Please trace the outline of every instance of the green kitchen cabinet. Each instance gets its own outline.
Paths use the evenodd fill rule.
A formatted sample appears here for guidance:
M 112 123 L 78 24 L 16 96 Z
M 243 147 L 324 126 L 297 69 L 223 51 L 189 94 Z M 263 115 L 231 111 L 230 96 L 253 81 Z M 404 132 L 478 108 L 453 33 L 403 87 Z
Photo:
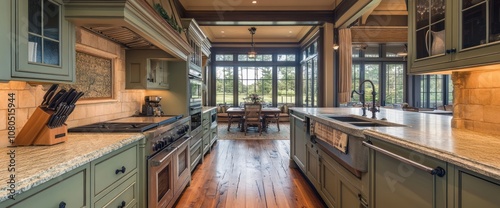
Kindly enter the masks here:
M 31 189 L 24 193 L 15 196 L 15 200 L 8 200 L 0 203 L 0 207 L 24 208 L 29 207 L 90 207 L 90 166 L 87 164 L 40 185 Z
M 11 46 L 11 52 L 2 55 L 11 58 L 12 62 L 8 61 L 3 63 L 11 63 L 11 78 L 18 80 L 50 82 L 73 82 L 75 78 L 75 28 L 70 22 L 65 19 L 65 8 L 62 0 L 52 0 L 48 1 L 30 0 L 19 1 L 15 0 L 9 1 L 12 13 L 10 18 L 12 23 L 5 29 L 10 27 L 11 34 L 4 34 L 10 37 L 11 43 L 4 45 Z
M 397 207 L 417 208 L 434 207 L 447 207 L 448 196 L 447 186 L 450 173 L 446 172 L 449 168 L 447 163 L 432 157 L 424 155 L 413 150 L 397 146 L 374 138 L 369 138 L 371 144 L 364 144 L 370 149 L 369 158 L 369 166 L 368 170 L 370 185 L 370 207 L 374 208 Z M 434 175 L 429 172 L 432 170 L 438 171 Z
M 310 141 L 308 141 L 306 145 L 307 146 L 306 151 L 306 175 L 310 182 L 314 185 L 316 189 L 320 189 L 320 162 L 319 153 L 317 147 Z
M 200 131 L 198 133 L 191 138 L 190 143 L 190 151 L 189 149 L 190 155 L 190 163 L 191 173 L 196 168 L 197 164 L 202 163 L 203 157 L 203 133 L 204 132 Z
M 494 0 L 461 1 L 447 0 L 416 0 L 414 1 L 408 1 L 408 22 L 409 32 L 408 34 L 409 52 L 408 62 L 410 73 L 422 73 L 443 71 L 455 69 L 476 67 L 500 63 L 499 57 L 500 55 L 500 1 Z
M 91 162 L 92 176 L 91 196 L 94 207 L 99 207 L 108 206 L 115 207 L 123 202 L 129 206 L 139 203 L 139 184 L 137 167 L 139 166 L 138 145 L 134 143 L 104 156 L 96 160 Z M 120 202 L 116 200 L 120 198 Z
M 498 208 L 500 205 L 500 197 L 497 196 L 500 192 L 500 181 L 469 171 L 463 169 L 457 168 L 455 172 L 455 206 L 453 207 L 460 208 L 474 207 L 489 208 Z
M 210 138 L 211 136 L 210 143 L 211 148 L 216 141 L 217 141 L 218 137 L 218 126 L 216 122 L 214 125 L 213 123 L 211 127 L 211 131 Z
M 290 136 L 291 148 L 291 158 L 295 163 L 302 171 L 302 172 L 306 172 L 307 156 L 307 148 L 306 144 L 308 139 L 306 138 L 307 134 L 306 132 L 307 126 L 304 115 L 291 111 L 290 116 L 291 114 L 290 120 L 291 138 Z
M 320 148 L 318 148 L 319 152 L 319 156 L 320 182 L 318 192 L 321 196 L 326 204 L 330 207 L 350 208 L 353 207 L 369 207 L 364 193 L 360 190 L 362 185 L 362 180 L 347 170 L 340 164 L 329 154 L 324 151 Z

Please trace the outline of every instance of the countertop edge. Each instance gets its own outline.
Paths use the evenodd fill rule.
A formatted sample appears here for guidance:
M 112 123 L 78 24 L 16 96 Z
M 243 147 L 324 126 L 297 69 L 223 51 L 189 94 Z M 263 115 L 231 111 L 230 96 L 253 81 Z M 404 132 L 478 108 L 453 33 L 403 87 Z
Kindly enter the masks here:
M 468 158 L 445 151 L 438 149 L 413 143 L 409 141 L 400 138 L 385 134 L 370 130 L 364 130 L 364 134 L 368 136 L 374 137 L 398 146 L 409 149 L 413 150 L 431 157 L 451 163 L 460 167 L 495 179 L 500 181 L 500 169 L 484 164 L 478 162 Z
M 121 148 L 127 145 L 131 144 L 144 138 L 144 134 L 137 134 L 130 137 L 115 143 L 88 153 L 84 155 L 80 155 L 75 157 L 71 160 L 66 161 L 62 163 L 54 164 L 48 168 L 31 175 L 27 177 L 20 181 L 16 181 L 16 196 L 26 192 L 32 188 L 36 187 L 46 182 L 56 178 L 79 167 L 80 167 L 105 155 Z M 8 188 L 7 186 L 3 186 L 0 190 L 0 203 L 9 199 Z
M 207 113 L 209 111 L 213 110 L 217 108 L 216 106 L 203 106 L 202 109 L 202 114 Z

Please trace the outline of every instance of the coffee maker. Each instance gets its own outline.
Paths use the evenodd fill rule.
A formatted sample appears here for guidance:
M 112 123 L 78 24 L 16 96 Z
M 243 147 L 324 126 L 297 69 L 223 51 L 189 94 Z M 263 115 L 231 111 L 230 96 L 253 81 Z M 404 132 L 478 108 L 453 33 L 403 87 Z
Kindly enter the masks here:
M 142 114 L 146 116 L 161 116 L 164 114 L 162 110 L 160 102 L 162 98 L 163 97 L 157 96 L 145 96 L 145 103 L 142 107 Z

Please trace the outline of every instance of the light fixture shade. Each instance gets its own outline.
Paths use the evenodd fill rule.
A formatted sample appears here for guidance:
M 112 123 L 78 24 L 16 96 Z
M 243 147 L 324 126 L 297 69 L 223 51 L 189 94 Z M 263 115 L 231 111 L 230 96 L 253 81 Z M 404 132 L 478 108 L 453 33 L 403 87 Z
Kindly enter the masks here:
M 253 51 L 248 52 L 248 58 L 255 58 L 256 56 L 256 52 L 252 50 Z
M 334 44 L 333 47 L 334 50 L 338 50 L 339 49 L 339 45 L 338 44 Z

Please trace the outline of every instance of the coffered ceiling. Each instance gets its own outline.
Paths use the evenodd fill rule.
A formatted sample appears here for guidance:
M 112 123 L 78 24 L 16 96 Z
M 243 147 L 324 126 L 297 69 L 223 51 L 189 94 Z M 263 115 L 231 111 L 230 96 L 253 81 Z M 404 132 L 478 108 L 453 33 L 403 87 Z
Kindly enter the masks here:
M 251 37 L 248 28 L 253 26 L 257 28 L 254 38 L 256 43 L 297 43 L 307 35 L 315 26 L 334 21 L 334 9 L 342 3 L 342 0 L 234 0 L 178 0 L 184 9 L 184 16 L 195 18 L 198 23 L 205 34 L 213 43 L 249 42 Z M 376 15 L 406 15 L 406 7 L 405 0 L 383 0 L 373 8 L 365 13 L 360 20 L 366 20 L 371 14 Z

